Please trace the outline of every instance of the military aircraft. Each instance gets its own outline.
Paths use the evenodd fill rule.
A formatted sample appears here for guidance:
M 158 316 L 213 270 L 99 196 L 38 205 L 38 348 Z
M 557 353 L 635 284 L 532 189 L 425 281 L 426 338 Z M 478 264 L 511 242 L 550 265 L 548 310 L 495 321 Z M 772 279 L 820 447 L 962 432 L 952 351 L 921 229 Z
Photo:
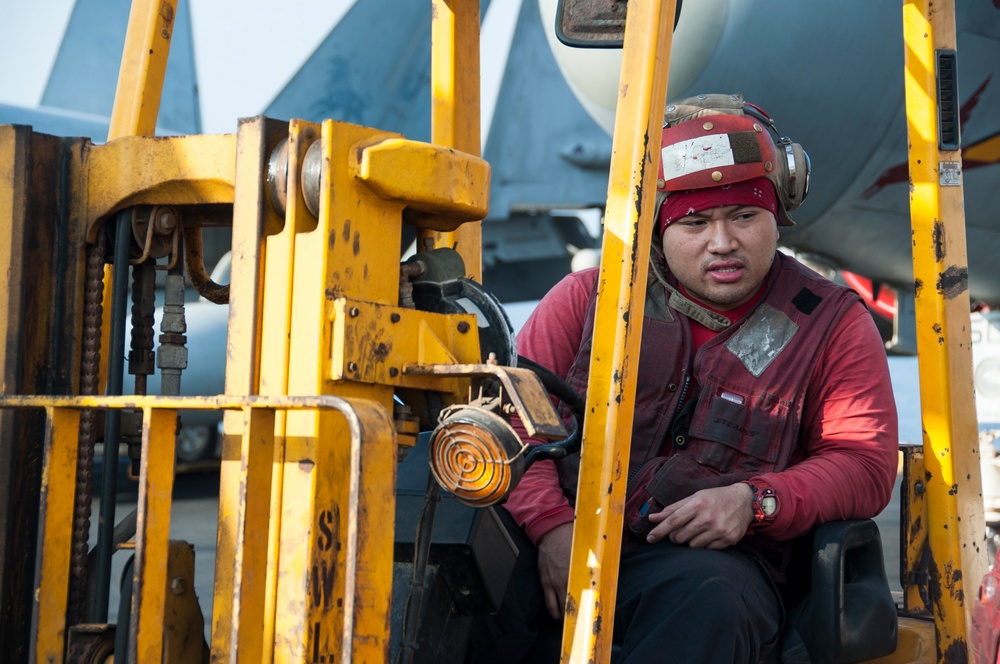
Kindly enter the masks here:
M 903 89 L 902 11 L 898 3 L 851 2 L 819 5 L 781 0 L 762 5 L 734 0 L 680 1 L 671 60 L 669 98 L 705 92 L 740 92 L 775 118 L 780 132 L 806 147 L 812 163 L 811 194 L 794 216 L 797 226 L 783 230 L 784 246 L 832 273 L 843 269 L 870 280 L 874 311 L 881 293 L 894 288 L 897 312 L 894 344 L 899 350 L 911 346 L 912 272 L 907 230 L 909 222 Z M 606 194 L 620 50 L 573 48 L 559 42 L 554 29 L 557 0 L 481 1 L 485 26 L 502 13 L 513 16 L 510 44 L 495 103 L 484 102 L 484 157 L 492 164 L 491 210 L 483 226 L 484 283 L 503 303 L 534 302 L 570 268 L 574 254 L 584 261 L 599 245 L 599 216 Z M 330 118 L 389 129 L 423 141 L 430 137 L 430 2 L 355 0 L 312 54 L 260 112 L 270 117 L 319 121 Z M 971 297 L 985 306 L 1000 304 L 1000 284 L 991 262 L 1000 250 L 1000 228 L 992 212 L 1000 206 L 1000 6 L 970 0 L 957 3 L 958 59 L 957 96 L 960 106 Z M 0 108 L 0 122 L 30 124 L 39 131 L 104 139 L 125 29 L 128 0 L 77 0 L 40 109 Z M 200 131 L 199 98 L 188 3 L 180 2 L 159 121 L 164 134 Z M 226 329 L 224 307 L 192 301 L 187 311 L 191 347 L 223 348 Z M 204 362 L 192 360 L 181 387 L 187 394 L 221 393 L 223 352 L 208 352 Z M 206 259 L 222 258 L 228 239 L 222 234 L 206 241 Z M 376 34 L 360 29 L 392 14 Z M 483 52 L 484 65 L 505 55 Z
M 787 0 L 762 5 L 729 0 L 683 2 L 674 33 L 668 99 L 706 92 L 739 92 L 775 118 L 780 132 L 805 146 L 812 162 L 812 185 L 809 199 L 794 216 L 797 226 L 783 230 L 783 242 L 796 250 L 826 259 L 832 265 L 909 291 L 912 284 L 910 247 L 908 241 L 909 209 L 904 100 L 902 8 L 899 3 L 864 3 L 859 1 L 820 6 Z M 996 3 L 956 2 L 957 52 L 957 85 L 969 254 L 969 278 L 972 301 L 1000 303 L 1000 284 L 992 265 L 1000 248 L 1000 229 L 994 211 L 1000 201 L 1000 113 L 1000 6 Z M 584 106 L 605 129 L 610 131 L 616 97 L 620 50 L 582 50 L 559 43 L 553 29 L 546 32 L 558 62 Z M 557 0 L 541 0 L 543 23 L 554 26 Z

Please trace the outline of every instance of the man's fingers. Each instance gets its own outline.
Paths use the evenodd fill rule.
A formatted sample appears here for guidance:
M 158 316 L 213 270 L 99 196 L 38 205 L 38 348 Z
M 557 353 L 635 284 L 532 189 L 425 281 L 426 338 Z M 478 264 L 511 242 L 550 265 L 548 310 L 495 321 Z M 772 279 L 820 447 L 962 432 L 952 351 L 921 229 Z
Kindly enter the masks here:
M 559 598 L 557 592 L 549 586 L 545 586 L 544 589 L 545 602 L 548 612 L 553 619 L 560 620 L 562 616 L 562 603 Z
M 688 525 L 698 512 L 682 509 L 686 503 L 686 499 L 665 507 L 660 511 L 649 515 L 650 522 L 659 524 L 652 529 L 647 537 L 647 541 L 652 542 L 658 541 L 668 536 L 672 536 L 678 531 Z

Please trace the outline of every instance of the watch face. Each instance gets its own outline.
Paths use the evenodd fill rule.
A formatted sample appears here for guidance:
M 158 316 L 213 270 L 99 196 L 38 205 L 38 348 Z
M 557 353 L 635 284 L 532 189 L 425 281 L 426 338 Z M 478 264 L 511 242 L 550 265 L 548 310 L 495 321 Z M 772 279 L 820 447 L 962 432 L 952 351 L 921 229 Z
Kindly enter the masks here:
M 773 515 L 777 508 L 777 499 L 773 496 L 764 496 L 761 500 L 761 509 L 764 515 L 769 516 Z

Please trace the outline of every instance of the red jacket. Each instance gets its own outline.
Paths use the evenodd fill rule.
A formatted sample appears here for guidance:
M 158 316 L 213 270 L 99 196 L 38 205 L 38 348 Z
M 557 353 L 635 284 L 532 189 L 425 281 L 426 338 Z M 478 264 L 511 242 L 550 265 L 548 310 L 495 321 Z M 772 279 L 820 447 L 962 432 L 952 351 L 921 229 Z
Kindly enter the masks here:
M 818 523 L 837 519 L 874 517 L 888 502 L 897 470 L 897 420 L 884 349 L 872 319 L 858 298 L 779 253 L 766 282 L 762 303 L 702 347 L 692 359 L 689 322 L 675 307 L 688 310 L 691 303 L 675 294 L 668 305 L 665 290 L 652 279 L 644 319 L 629 470 L 658 455 L 678 467 L 663 474 L 659 483 L 674 501 L 703 487 L 750 479 L 759 490 L 774 489 L 779 507 L 772 522 L 756 529 L 761 537 L 781 542 L 803 535 Z M 566 377 L 581 391 L 586 382 L 597 269 L 566 276 L 542 301 L 518 337 L 518 352 Z M 533 464 L 505 505 L 535 543 L 546 533 L 574 517 L 569 497 L 575 485 L 573 466 L 549 461 Z M 743 333 L 743 353 L 756 376 L 725 345 L 740 349 L 740 330 L 765 312 L 787 317 L 797 330 L 770 360 L 758 358 Z M 674 418 L 687 383 L 686 401 L 699 396 L 687 430 Z M 689 472 L 715 466 L 699 478 L 685 478 Z M 686 438 L 679 446 L 674 440 L 679 432 Z

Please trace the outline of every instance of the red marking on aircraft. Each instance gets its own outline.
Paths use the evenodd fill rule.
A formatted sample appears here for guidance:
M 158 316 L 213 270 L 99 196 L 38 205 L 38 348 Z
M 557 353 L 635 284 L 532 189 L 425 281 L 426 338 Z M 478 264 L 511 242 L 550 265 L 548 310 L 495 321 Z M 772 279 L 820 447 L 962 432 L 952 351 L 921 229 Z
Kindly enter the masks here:
M 870 310 L 888 320 L 892 320 L 897 313 L 897 304 L 895 293 L 891 288 L 862 276 L 842 269 L 841 275 L 847 285 L 855 290 L 861 297 Z
M 967 147 L 963 147 L 963 171 L 994 164 L 1000 161 L 1000 131 L 988 137 L 980 140 Z M 909 173 L 908 161 L 888 168 L 877 178 L 875 182 L 861 194 L 861 199 L 869 199 L 889 185 L 908 181 Z M 982 95 L 992 78 L 991 73 L 969 98 L 963 106 L 960 112 L 960 126 L 964 126 L 971 114 L 978 104 Z M 1000 0 L 994 0 L 1000 9 Z

